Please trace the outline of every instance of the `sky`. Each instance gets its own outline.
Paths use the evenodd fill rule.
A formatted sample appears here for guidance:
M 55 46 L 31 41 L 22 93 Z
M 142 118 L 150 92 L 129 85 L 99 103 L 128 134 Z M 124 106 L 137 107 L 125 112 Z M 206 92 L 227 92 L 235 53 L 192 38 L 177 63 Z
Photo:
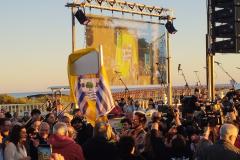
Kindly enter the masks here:
M 27 0 L 21 1 L 2 1 L 0 7 L 0 93 L 24 92 L 31 91 L 46 91 L 49 86 L 60 85 L 68 85 L 67 68 L 67 62 L 68 56 L 71 52 L 71 14 L 70 9 L 65 7 L 67 0 L 43 0 L 39 1 Z M 181 85 L 185 84 L 182 76 L 177 73 L 178 64 L 181 64 L 189 84 L 196 84 L 196 79 L 194 71 L 199 71 L 200 82 L 205 83 L 205 50 L 206 18 L 206 0 L 132 0 L 128 2 L 145 3 L 143 4 L 170 8 L 174 10 L 175 19 L 174 24 L 178 31 L 175 35 L 171 35 L 172 74 L 173 85 Z M 228 55 L 216 54 L 215 60 L 222 63 L 223 68 L 237 81 L 240 81 L 240 70 L 235 68 L 240 66 L 240 55 L 234 54 L 226 54 Z M 229 83 L 229 78 L 217 65 L 215 68 L 215 75 L 216 83 Z M 77 33 L 77 45 L 78 49 L 82 48 L 81 41 L 81 35 Z

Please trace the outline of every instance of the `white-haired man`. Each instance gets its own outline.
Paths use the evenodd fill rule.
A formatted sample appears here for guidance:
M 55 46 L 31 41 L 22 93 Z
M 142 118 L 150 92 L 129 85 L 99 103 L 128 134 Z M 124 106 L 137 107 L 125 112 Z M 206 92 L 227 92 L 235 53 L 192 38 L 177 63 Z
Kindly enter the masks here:
M 238 133 L 239 130 L 235 125 L 231 124 L 223 124 L 220 129 L 220 140 L 216 143 L 213 145 L 208 147 L 205 153 L 204 158 L 206 160 L 239 160 L 240 158 L 240 150 L 234 146 Z
M 83 152 L 81 146 L 75 143 L 75 141 L 71 138 L 67 136 L 68 132 L 68 128 L 66 124 L 61 122 L 59 122 L 55 124 L 53 128 L 53 136 L 52 134 L 49 138 L 49 142 L 52 146 L 53 153 L 57 153 L 62 155 L 63 156 L 65 160 L 84 160 Z

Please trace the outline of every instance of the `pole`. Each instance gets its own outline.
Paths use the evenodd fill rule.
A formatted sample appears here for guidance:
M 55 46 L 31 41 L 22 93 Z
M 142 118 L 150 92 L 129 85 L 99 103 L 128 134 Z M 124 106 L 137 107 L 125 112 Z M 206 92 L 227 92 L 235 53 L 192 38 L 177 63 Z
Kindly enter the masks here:
M 150 57 L 149 55 L 150 63 L 150 84 L 153 85 L 153 70 L 154 72 L 153 63 L 153 55 L 152 50 L 153 46 L 152 42 L 149 46 L 149 51 L 150 55 L 149 53 Z
M 211 37 L 211 27 L 212 29 L 211 16 L 212 11 L 211 4 L 211 0 L 208 0 L 207 15 L 207 27 L 206 44 L 206 57 L 207 75 L 207 82 L 208 94 L 208 98 L 212 101 L 214 100 L 215 96 L 215 90 L 214 73 L 214 54 L 212 53 L 212 49 L 211 44 L 213 40 Z
M 76 44 L 76 35 L 75 37 L 76 33 L 75 35 L 76 31 L 75 24 L 75 18 L 73 10 L 74 11 L 73 9 L 75 8 L 71 7 L 72 19 L 72 54 L 75 50 Z
M 214 101 L 215 99 L 215 86 L 214 71 L 214 55 L 210 55 L 210 60 L 211 70 L 210 74 L 211 72 L 211 92 L 212 98 L 211 96 L 211 101 Z
M 170 41 L 169 34 L 167 31 L 167 55 L 168 59 L 167 57 L 168 65 L 168 104 L 169 106 L 172 105 L 172 88 L 171 73 L 171 63 L 170 48 Z

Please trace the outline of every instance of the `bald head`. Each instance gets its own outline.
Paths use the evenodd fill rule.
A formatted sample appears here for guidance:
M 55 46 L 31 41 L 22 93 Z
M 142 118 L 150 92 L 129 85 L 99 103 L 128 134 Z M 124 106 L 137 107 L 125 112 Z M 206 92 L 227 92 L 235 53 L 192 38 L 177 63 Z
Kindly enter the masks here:
M 238 133 L 238 129 L 235 125 L 231 124 L 223 124 L 220 129 L 220 138 L 223 140 L 225 140 L 233 144 L 235 143 Z

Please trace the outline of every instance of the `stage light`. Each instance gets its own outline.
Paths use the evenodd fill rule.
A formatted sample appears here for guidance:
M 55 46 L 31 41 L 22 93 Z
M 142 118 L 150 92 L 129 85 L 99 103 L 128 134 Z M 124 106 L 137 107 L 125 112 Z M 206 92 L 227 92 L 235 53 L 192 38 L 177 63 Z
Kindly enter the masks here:
M 73 15 L 76 17 L 80 24 L 85 25 L 87 25 L 90 21 L 86 16 L 84 12 L 80 9 L 78 9 L 76 13 Z
M 166 29 L 167 29 L 168 33 L 173 34 L 175 34 L 177 31 L 173 25 L 173 22 L 170 20 L 169 19 L 165 25 Z

